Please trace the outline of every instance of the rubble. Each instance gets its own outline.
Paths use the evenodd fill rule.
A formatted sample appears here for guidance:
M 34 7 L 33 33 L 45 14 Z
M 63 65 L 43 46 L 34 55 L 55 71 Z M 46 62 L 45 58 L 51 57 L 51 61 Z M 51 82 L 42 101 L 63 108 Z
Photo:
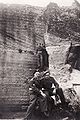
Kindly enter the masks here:
M 65 89 L 64 94 L 67 102 L 69 102 L 68 107 L 69 107 L 71 111 L 75 113 L 80 112 L 80 99 L 76 92 L 73 88 L 67 88 L 69 89 Z

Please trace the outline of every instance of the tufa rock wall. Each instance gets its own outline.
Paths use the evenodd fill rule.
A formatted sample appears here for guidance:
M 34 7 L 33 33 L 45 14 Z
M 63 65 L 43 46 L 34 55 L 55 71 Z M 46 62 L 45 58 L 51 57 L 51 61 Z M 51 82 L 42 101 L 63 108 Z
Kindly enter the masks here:
M 68 49 L 70 46 L 70 41 L 66 39 L 62 39 L 58 37 L 54 36 L 56 35 L 47 34 L 47 41 L 45 41 L 47 48 L 47 49 L 49 56 L 49 65 L 50 69 L 49 67 L 52 76 L 59 82 L 61 87 L 64 89 L 66 89 L 68 87 L 72 87 L 72 84 L 69 83 L 70 79 L 70 75 L 69 68 L 70 66 L 69 65 L 65 65 L 66 56 Z
M 43 36 L 44 26 L 39 22 L 40 24 L 37 23 L 37 14 L 29 10 L 31 9 L 25 6 L 15 5 L 6 5 L 2 4 L 1 6 L 0 4 L 0 104 L 22 104 L 27 103 L 28 99 L 29 99 L 28 94 L 28 84 L 23 83 L 27 80 L 27 79 L 32 77 L 35 70 L 37 66 L 37 62 L 36 49 L 40 40 L 42 45 L 44 42 Z M 42 33 L 37 32 L 40 30 Z

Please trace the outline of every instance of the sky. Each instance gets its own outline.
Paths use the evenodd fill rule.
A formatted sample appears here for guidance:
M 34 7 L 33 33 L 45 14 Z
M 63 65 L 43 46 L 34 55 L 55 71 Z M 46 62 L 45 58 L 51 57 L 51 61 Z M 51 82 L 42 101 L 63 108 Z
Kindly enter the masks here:
M 74 2 L 74 0 L 0 0 L 0 3 L 15 4 L 27 4 L 35 6 L 39 6 L 44 7 L 50 3 L 51 2 L 55 2 L 56 3 L 60 6 L 69 6 L 73 3 L 71 2 Z M 79 2 L 80 4 L 80 0 L 76 0 Z

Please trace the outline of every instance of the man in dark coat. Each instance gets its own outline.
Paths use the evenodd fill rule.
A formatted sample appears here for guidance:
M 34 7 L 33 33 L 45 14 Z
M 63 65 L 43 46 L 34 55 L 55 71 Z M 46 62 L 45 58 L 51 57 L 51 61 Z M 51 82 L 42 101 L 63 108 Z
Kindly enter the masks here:
M 30 93 L 30 105 L 28 107 L 25 119 L 23 120 L 28 120 L 28 119 L 31 115 L 31 114 L 33 111 L 35 107 L 37 99 L 38 100 L 39 100 L 41 111 L 42 112 L 47 116 L 50 114 L 47 114 L 48 108 L 48 98 L 52 96 L 54 94 L 53 92 L 53 88 L 52 86 L 54 85 L 56 89 L 56 95 L 57 93 L 60 97 L 60 99 L 63 105 L 65 102 L 65 100 L 62 89 L 60 87 L 59 89 L 59 84 L 56 82 L 54 78 L 49 75 L 50 74 L 49 71 L 44 71 L 40 73 L 38 72 L 36 72 L 34 76 L 30 81 L 30 85 L 29 89 Z
M 40 79 L 42 79 L 41 82 L 42 88 L 44 88 L 46 92 L 45 94 L 49 94 L 47 95 L 52 96 L 54 95 L 54 88 L 56 90 L 55 97 L 57 94 L 60 98 L 62 105 L 65 105 L 66 101 L 65 103 L 65 99 L 62 88 L 59 87 L 59 85 L 54 78 L 49 75 L 49 73 L 48 73 L 42 78 Z
M 40 70 L 41 71 L 47 70 L 49 67 L 49 56 L 46 50 L 45 46 L 39 46 L 36 52 L 38 56 L 38 67 Z
M 30 118 L 33 111 L 35 107 L 37 100 L 38 100 L 41 102 L 39 103 L 43 105 L 40 105 L 44 108 L 41 109 L 41 112 L 47 111 L 47 103 L 45 98 L 45 94 L 43 93 L 41 89 L 42 89 L 42 84 L 41 86 L 40 78 L 44 76 L 48 71 L 44 71 L 44 72 L 39 73 L 41 72 L 37 72 L 33 75 L 35 76 L 29 81 L 29 87 L 30 101 L 30 105 L 29 105 L 27 110 L 26 117 L 25 116 L 24 120 L 28 120 Z

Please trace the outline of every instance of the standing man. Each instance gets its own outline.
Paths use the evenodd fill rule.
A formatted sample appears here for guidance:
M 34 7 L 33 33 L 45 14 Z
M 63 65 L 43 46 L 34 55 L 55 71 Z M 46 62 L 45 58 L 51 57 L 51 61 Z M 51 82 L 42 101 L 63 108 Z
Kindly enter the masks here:
M 38 68 L 40 71 L 44 71 L 48 69 L 49 67 L 49 56 L 44 45 L 41 46 L 41 43 L 37 50 L 38 60 Z

